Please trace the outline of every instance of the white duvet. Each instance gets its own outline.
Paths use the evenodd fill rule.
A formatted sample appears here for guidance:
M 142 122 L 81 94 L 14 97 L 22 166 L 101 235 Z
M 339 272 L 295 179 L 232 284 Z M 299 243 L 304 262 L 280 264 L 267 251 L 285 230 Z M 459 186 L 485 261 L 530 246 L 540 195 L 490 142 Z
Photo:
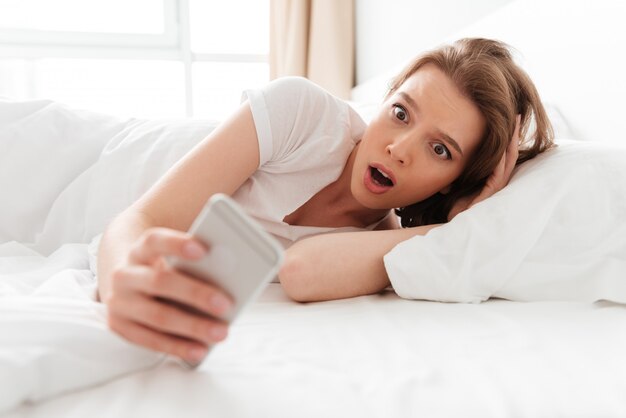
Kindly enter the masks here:
M 181 384 L 189 377 L 162 365 L 150 372 L 138 372 L 159 365 L 163 357 L 127 343 L 106 329 L 104 306 L 94 301 L 96 239 L 113 216 L 137 198 L 170 166 L 215 126 L 208 121 L 161 121 L 123 120 L 68 108 L 44 100 L 18 103 L 0 102 L 0 187 L 3 197 L 0 220 L 0 412 L 26 401 L 37 401 L 134 373 L 144 377 L 113 383 L 95 391 L 94 405 L 104 408 L 112 387 L 140 389 L 140 380 L 165 374 Z M 432 233 L 401 244 L 387 256 L 385 262 L 399 294 L 408 298 L 478 301 L 494 296 L 525 300 L 565 299 L 579 301 L 570 305 L 548 304 L 543 313 L 561 318 L 554 326 L 572 326 L 558 308 L 564 305 L 575 316 L 579 309 L 591 312 L 585 330 L 595 330 L 614 347 L 585 346 L 603 368 L 626 348 L 626 341 L 611 329 L 626 330 L 623 306 L 607 304 L 606 317 L 588 303 L 601 298 L 625 302 L 624 289 L 624 170 L 626 159 L 623 148 L 565 142 L 560 149 L 533 164 L 547 166 L 542 189 L 522 187 L 543 180 L 522 166 L 509 188 Z M 275 391 L 288 390 L 298 399 L 305 394 L 293 392 L 299 383 L 304 389 L 319 390 L 329 378 L 336 390 L 367 406 L 379 379 L 391 379 L 381 395 L 393 411 L 406 412 L 392 401 L 418 395 L 413 389 L 419 382 L 434 403 L 408 403 L 411 410 L 426 412 L 444 400 L 445 393 L 471 386 L 474 377 L 490 384 L 484 393 L 474 385 L 463 399 L 471 403 L 473 396 L 488 396 L 502 390 L 491 377 L 506 378 L 488 366 L 490 356 L 482 354 L 469 364 L 460 357 L 438 357 L 436 344 L 422 354 L 441 364 L 438 368 L 425 362 L 414 363 L 415 370 L 405 370 L 396 358 L 409 358 L 412 350 L 430 338 L 454 345 L 457 338 L 431 323 L 439 315 L 463 329 L 454 317 L 468 318 L 469 340 L 486 348 L 490 337 L 499 349 L 530 346 L 531 354 L 517 365 L 509 354 L 505 354 L 510 373 L 521 373 L 548 352 L 554 361 L 561 361 L 554 383 L 567 384 L 562 374 L 579 356 L 558 358 L 565 345 L 532 350 L 543 337 L 532 336 L 532 323 L 516 332 L 516 321 L 541 312 L 521 307 L 503 308 L 493 302 L 475 307 L 403 301 L 389 294 L 382 300 L 379 295 L 306 307 L 285 300 L 276 284 L 271 286 L 277 301 L 264 305 L 261 313 L 252 309 L 222 351 L 217 351 L 213 365 L 221 371 L 220 377 L 244 387 L 249 372 L 235 366 L 237 353 L 246 350 L 244 342 L 271 343 L 261 331 L 269 326 L 277 339 L 286 338 L 286 346 L 275 345 L 276 353 L 263 352 L 255 363 L 253 352 L 245 363 L 265 374 L 277 368 Z M 360 370 L 341 349 L 342 362 L 331 362 L 333 344 L 340 348 L 347 329 L 360 329 L 354 336 L 362 345 L 361 361 L 378 354 L 372 373 L 346 380 L 340 376 Z M 315 348 L 302 346 L 308 341 L 297 323 L 286 319 L 293 312 L 315 312 L 301 319 L 319 332 L 324 323 L 332 325 L 324 340 L 335 343 Z M 613 399 L 611 390 L 625 390 L 623 378 L 608 379 L 611 411 L 626 411 L 626 407 Z M 235 391 L 229 401 L 213 399 L 227 411 L 237 403 Z M 404 315 L 420 315 L 423 327 L 410 331 L 412 322 Z M 520 377 L 539 401 L 544 394 L 532 391 L 533 376 Z M 292 367 L 288 361 L 300 351 L 311 354 Z M 481 328 L 481 317 L 500 328 L 496 333 Z M 278 333 L 282 323 L 301 339 Z M 588 378 L 608 378 L 606 371 L 588 372 Z M 156 400 L 160 391 L 146 389 L 146 400 Z M 521 310 L 508 319 L 498 309 Z M 344 318 L 346 329 L 331 324 L 334 318 Z M 574 330 L 567 341 L 580 345 L 579 336 Z M 522 388 L 519 382 L 509 382 L 511 391 Z M 589 387 L 584 384 L 572 393 L 580 395 Z M 441 353 L 461 357 L 458 349 Z M 517 397 L 499 406 L 507 410 Z M 384 409 L 372 409 L 369 414 L 376 417 Z M 255 311 L 263 326 L 255 328 Z M 584 406 L 593 409 L 598 397 Z M 580 243 L 573 231 L 585 238 Z
M 0 244 L 0 332 L 0 412 L 24 401 L 38 401 L 57 394 L 91 385 L 157 364 L 162 356 L 134 346 L 117 337 L 107 329 L 104 305 L 94 302 L 95 278 L 91 267 L 93 258 L 87 244 L 65 244 L 47 257 L 14 243 Z
M 205 121 L 165 121 L 123 120 L 90 112 L 73 110 L 49 101 L 0 102 L 0 187 L 3 197 L 0 215 L 0 382 L 0 412 L 24 401 L 36 401 L 70 390 L 97 383 L 156 364 L 163 357 L 126 343 L 106 328 L 104 305 L 95 302 L 95 258 L 97 238 L 111 218 L 141 195 L 162 173 L 213 128 L 215 124 Z

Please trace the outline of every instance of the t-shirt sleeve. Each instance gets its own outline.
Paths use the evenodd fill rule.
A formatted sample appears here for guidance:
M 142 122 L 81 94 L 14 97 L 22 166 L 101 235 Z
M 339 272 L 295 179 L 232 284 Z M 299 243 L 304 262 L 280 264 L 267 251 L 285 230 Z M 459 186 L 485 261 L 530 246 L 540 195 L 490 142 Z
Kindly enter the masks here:
M 245 90 L 241 100 L 248 100 L 251 108 L 259 143 L 260 157 L 260 166 L 276 161 L 284 161 L 307 140 L 313 136 L 323 135 L 325 129 L 333 129 L 332 124 L 341 120 L 341 115 L 347 111 L 346 104 L 307 79 L 300 77 L 284 77 L 272 81 L 262 88 L 257 90 Z

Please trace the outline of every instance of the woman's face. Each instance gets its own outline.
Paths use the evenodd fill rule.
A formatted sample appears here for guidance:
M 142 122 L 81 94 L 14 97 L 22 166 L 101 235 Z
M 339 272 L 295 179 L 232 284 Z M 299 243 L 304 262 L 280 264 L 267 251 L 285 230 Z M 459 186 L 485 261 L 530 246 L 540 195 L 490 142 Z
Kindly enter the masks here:
M 383 104 L 380 111 L 367 128 L 358 147 L 351 178 L 351 191 L 355 198 L 366 207 L 380 209 L 404 207 L 423 200 L 438 192 L 446 193 L 450 185 L 461 173 L 479 143 L 485 128 L 485 121 L 477 106 L 470 100 L 462 95 L 451 79 L 435 66 L 428 64 L 418 70 L 399 87 Z

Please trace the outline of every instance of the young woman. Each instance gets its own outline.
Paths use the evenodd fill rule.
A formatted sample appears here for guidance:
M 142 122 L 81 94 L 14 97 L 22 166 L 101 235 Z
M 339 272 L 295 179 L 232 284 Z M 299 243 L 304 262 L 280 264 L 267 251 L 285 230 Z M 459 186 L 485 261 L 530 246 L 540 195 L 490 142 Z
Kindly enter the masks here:
M 225 339 L 228 325 L 217 320 L 232 304 L 221 290 L 167 267 L 163 257 L 170 255 L 194 259 L 209 251 L 185 232 L 210 196 L 219 192 L 230 195 L 287 247 L 286 260 L 278 276 L 287 294 L 298 301 L 326 300 L 375 293 L 390 285 L 382 257 L 401 241 L 423 234 L 506 186 L 515 166 L 552 146 L 551 127 L 532 81 L 513 61 L 505 44 L 485 39 L 464 39 L 416 58 L 393 82 L 377 116 L 367 126 L 350 106 L 307 80 L 293 77 L 276 80 L 260 91 L 250 91 L 239 110 L 185 156 L 141 198 L 112 221 L 105 232 L 99 252 L 99 298 L 108 305 L 110 328 L 132 342 L 193 361 L 203 357 L 208 346 Z M 169 302 L 186 305 L 209 315 L 200 317 Z M 398 228 L 394 207 L 404 228 Z

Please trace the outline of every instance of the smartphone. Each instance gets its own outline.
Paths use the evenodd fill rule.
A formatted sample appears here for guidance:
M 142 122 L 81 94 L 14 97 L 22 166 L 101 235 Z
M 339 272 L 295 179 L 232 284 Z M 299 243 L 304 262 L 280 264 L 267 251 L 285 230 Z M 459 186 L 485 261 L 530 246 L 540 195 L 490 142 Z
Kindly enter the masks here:
M 234 308 L 222 319 L 231 324 L 244 308 L 258 296 L 269 282 L 276 277 L 284 257 L 284 251 L 280 243 L 268 233 L 255 221 L 231 198 L 224 194 L 215 194 L 210 198 L 189 229 L 189 233 L 210 249 L 202 259 L 192 261 L 170 256 L 167 261 L 175 268 L 189 275 L 216 285 L 228 294 L 234 302 Z M 203 361 L 193 362 L 183 360 L 184 364 L 192 369 L 196 367 Z

